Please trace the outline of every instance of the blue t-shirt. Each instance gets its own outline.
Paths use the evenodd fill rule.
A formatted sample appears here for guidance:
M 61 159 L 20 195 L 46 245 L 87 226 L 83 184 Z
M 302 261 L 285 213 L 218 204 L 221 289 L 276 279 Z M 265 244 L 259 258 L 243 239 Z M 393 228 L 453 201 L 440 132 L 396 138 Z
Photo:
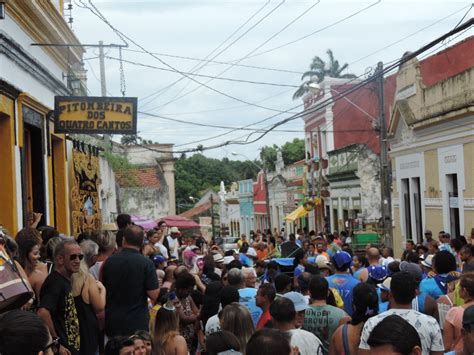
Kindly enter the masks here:
M 367 269 L 364 267 L 363 267 L 357 270 L 353 273 L 353 277 L 357 279 L 358 281 L 358 277 L 361 272 L 362 271 Z
M 253 322 L 255 327 L 259 319 L 263 312 L 262 312 L 261 308 L 256 305 L 256 299 L 257 289 L 253 288 L 246 288 L 242 289 L 239 289 L 239 294 L 240 296 L 239 303 L 247 307 L 252 317 Z
M 441 290 L 434 278 L 425 278 L 425 279 L 421 281 L 419 289 L 420 289 L 420 293 L 425 293 L 429 295 L 435 299 L 436 300 L 443 295 L 444 295 L 443 291 Z
M 294 271 L 294 277 L 297 278 L 298 276 L 304 272 L 305 272 L 305 267 L 302 265 L 297 265 L 297 266 Z
M 344 309 L 351 317 L 353 312 L 352 307 L 353 292 L 352 291 L 355 286 L 360 282 L 351 275 L 347 274 L 334 274 L 334 275 L 326 277 L 330 288 L 334 288 L 337 290 L 344 302 Z

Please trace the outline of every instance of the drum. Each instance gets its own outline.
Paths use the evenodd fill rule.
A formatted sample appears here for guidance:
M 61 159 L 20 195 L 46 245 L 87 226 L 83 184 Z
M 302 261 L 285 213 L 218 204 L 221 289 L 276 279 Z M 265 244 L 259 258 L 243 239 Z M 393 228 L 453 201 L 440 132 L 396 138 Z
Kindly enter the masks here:
M 22 306 L 34 295 L 28 284 L 20 275 L 14 261 L 9 256 L 4 247 L 4 244 L 0 242 L 0 313 L 4 312 L 8 310 L 20 308 Z

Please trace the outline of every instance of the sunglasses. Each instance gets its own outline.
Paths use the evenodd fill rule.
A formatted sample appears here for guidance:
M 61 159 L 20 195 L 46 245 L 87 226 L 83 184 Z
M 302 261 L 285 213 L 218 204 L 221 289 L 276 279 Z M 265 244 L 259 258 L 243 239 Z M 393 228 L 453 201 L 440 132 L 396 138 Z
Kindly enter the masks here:
M 43 349 L 44 354 L 47 350 L 51 349 L 54 354 L 59 354 L 60 337 L 53 337 L 52 341 Z
M 75 259 L 79 259 L 81 261 L 83 259 L 84 255 L 82 254 L 71 254 L 69 257 L 70 261 L 74 261 Z

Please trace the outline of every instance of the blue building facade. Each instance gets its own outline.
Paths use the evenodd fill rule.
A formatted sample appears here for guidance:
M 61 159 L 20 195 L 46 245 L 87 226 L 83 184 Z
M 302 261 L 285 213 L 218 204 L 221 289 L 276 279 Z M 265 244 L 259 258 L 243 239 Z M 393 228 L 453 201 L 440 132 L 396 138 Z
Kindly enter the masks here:
M 239 192 L 240 218 L 240 233 L 249 236 L 250 231 L 254 229 L 254 217 L 253 194 L 253 180 L 251 179 L 244 180 L 238 181 L 239 187 Z

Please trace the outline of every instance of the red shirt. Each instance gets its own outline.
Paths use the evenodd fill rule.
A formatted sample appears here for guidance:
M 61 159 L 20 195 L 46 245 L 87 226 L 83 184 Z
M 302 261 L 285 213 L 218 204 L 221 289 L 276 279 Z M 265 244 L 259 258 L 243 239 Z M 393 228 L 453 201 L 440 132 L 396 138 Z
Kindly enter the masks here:
M 256 329 L 257 330 L 263 329 L 265 326 L 267 322 L 271 320 L 271 316 L 269 310 L 266 310 L 261 316 L 257 324 Z

